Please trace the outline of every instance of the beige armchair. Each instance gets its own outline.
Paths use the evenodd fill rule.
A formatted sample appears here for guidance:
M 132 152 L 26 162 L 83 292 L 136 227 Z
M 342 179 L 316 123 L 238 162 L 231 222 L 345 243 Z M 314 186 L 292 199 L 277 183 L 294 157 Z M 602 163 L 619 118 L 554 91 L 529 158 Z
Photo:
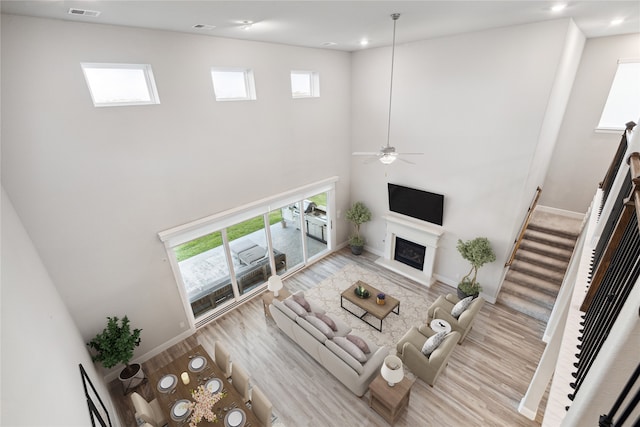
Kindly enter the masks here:
M 436 334 L 433 330 L 426 325 L 423 325 L 418 328 L 412 327 L 397 344 L 397 351 L 398 355 L 412 372 L 431 386 L 434 385 L 438 377 L 447 364 L 449 358 L 453 351 L 460 336 L 459 332 L 453 331 L 446 336 L 444 340 L 429 356 L 425 356 L 421 351 L 424 344 L 428 338 Z
M 476 316 L 486 301 L 481 297 L 477 297 L 465 311 L 457 319 L 452 316 L 451 312 L 454 306 L 460 300 L 452 294 L 448 294 L 445 296 L 440 295 L 427 311 L 428 317 L 427 323 L 430 323 L 432 319 L 441 319 L 446 321 L 451 325 L 452 330 L 460 333 L 459 344 L 463 341 L 471 329 Z

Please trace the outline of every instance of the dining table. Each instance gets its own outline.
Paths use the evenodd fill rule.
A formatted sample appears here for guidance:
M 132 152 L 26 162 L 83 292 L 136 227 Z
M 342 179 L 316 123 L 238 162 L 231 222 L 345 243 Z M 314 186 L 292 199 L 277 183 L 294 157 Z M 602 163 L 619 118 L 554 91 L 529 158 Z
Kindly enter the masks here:
M 159 369 L 149 374 L 149 382 L 168 421 L 168 427 L 188 427 L 192 413 L 187 408 L 189 403 L 194 402 L 192 393 L 198 386 L 202 385 L 215 392 L 223 392 L 224 396 L 213 406 L 213 411 L 218 418 L 218 422 L 210 422 L 202 418 L 197 427 L 263 427 L 263 425 L 245 404 L 240 393 L 233 386 L 203 347 L 198 345 Z

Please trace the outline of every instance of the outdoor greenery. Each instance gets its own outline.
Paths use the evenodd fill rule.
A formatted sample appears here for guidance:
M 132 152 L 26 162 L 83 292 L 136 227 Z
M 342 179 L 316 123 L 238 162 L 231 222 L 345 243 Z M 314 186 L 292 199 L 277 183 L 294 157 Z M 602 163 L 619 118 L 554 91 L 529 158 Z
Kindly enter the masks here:
M 457 249 L 463 258 L 471 263 L 471 269 L 467 275 L 463 277 L 458 286 L 465 294 L 470 295 L 478 294 L 482 289 L 481 285 L 476 281 L 478 269 L 485 264 L 496 260 L 496 257 L 488 239 L 485 237 L 480 237 L 464 242 L 459 239 L 457 245 Z
M 222 245 L 222 236 L 220 231 L 218 231 L 198 238 L 179 246 L 174 249 L 178 262 L 182 261 L 189 258 L 211 249 L 218 247 Z M 227 235 L 230 242 L 238 238 L 249 234 L 264 228 L 263 216 L 258 216 L 227 228 Z M 280 209 L 268 213 L 270 226 L 281 221 L 282 221 L 282 214 Z

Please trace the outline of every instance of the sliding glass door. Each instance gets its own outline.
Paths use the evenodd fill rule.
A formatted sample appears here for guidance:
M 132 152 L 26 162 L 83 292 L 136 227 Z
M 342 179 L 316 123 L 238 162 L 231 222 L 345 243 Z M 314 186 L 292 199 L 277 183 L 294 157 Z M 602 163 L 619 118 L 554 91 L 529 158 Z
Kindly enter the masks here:
M 183 226 L 166 238 L 165 243 L 173 257 L 172 264 L 183 297 L 193 319 L 194 325 L 199 326 L 214 318 L 218 312 L 226 312 L 228 307 L 238 303 L 250 295 L 264 289 L 270 276 L 276 274 L 283 276 L 288 272 L 303 267 L 307 262 L 328 252 L 332 240 L 330 222 L 331 216 L 327 190 L 289 201 L 279 198 L 281 202 L 274 207 L 270 204 L 235 210 L 233 214 L 223 215 L 209 222 L 200 221 L 197 227 Z

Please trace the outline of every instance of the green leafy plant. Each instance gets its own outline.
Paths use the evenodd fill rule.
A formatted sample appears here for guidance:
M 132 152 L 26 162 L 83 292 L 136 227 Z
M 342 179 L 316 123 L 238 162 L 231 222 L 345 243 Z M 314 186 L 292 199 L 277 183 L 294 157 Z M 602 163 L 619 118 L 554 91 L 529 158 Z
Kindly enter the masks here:
M 142 329 L 137 329 L 131 330 L 128 317 L 124 316 L 120 322 L 119 317 L 107 317 L 108 321 L 106 328 L 100 333 L 95 336 L 87 345 L 96 351 L 96 354 L 92 355 L 93 362 L 100 362 L 105 368 L 109 369 L 121 363 L 125 365 L 129 369 L 129 363 L 133 356 L 135 347 L 139 346 L 141 340 L 140 336 Z
M 457 245 L 457 249 L 463 258 L 471 263 L 471 269 L 467 275 L 463 277 L 458 287 L 461 291 L 468 295 L 474 295 L 479 293 L 482 289 L 481 285 L 476 281 L 478 269 L 487 263 L 495 261 L 496 257 L 488 239 L 485 237 L 479 237 L 465 242 L 459 239 Z
M 371 220 L 372 215 L 368 207 L 363 202 L 357 201 L 346 212 L 346 219 L 354 224 L 355 231 L 349 238 L 349 245 L 354 246 L 364 246 L 364 238 L 360 234 L 360 226 L 365 223 Z

